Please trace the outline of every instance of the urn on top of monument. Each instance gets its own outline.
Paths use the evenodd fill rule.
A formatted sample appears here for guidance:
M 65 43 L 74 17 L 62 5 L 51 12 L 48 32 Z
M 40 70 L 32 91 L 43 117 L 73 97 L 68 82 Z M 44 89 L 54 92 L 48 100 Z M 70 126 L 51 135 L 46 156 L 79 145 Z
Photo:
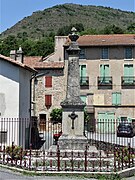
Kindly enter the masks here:
M 67 85 L 66 98 L 61 104 L 61 106 L 70 106 L 74 105 L 79 106 L 85 106 L 85 103 L 81 100 L 80 95 L 80 79 L 79 62 L 79 55 L 80 49 L 78 45 L 77 40 L 79 37 L 79 36 L 76 32 L 78 31 L 73 27 L 71 31 L 73 33 L 68 36 L 71 41 L 71 42 L 68 49 L 67 48 L 68 58 L 69 56 L 68 61 L 67 80 Z

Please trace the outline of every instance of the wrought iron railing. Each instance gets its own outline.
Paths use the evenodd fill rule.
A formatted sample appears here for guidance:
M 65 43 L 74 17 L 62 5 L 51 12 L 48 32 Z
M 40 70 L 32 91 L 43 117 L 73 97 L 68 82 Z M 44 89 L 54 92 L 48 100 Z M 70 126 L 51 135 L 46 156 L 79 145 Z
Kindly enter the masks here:
M 89 77 L 80 77 L 80 87 L 83 88 L 89 88 Z
M 110 85 L 108 86 L 112 85 L 112 77 L 110 76 L 102 76 L 98 77 L 98 86 L 103 85 L 107 86 Z
M 88 138 L 88 143 L 83 151 L 69 149 L 67 150 L 61 150 L 57 144 L 57 142 L 54 143 L 53 135 L 61 131 L 61 124 L 54 124 L 49 121 L 43 124 L 40 130 L 41 123 L 38 123 L 38 120 L 32 120 L 32 122 L 28 119 L 0 118 L 0 130 L 3 130 L 3 132 L 7 132 L 6 138 L 2 137 L 4 134 L 0 137 L 0 164 L 5 164 L 11 166 L 19 167 L 25 169 L 39 171 L 70 171 L 93 172 L 115 172 L 135 166 L 135 136 L 131 138 L 124 138 L 117 137 L 117 128 L 119 121 L 115 119 L 100 119 L 87 121 L 85 124 L 85 128 L 84 135 Z M 45 140 L 41 147 L 33 145 L 38 142 L 40 138 Z M 26 149 L 25 143 L 29 143 L 29 147 Z M 32 128 L 34 129 L 32 134 Z M 53 148 L 50 148 L 53 144 Z M 92 127 L 94 128 L 89 128 L 89 126 Z M 29 137 L 33 137 L 33 139 Z
M 135 86 L 135 76 L 122 76 L 121 79 L 121 85 L 124 86 L 128 86 L 126 85 L 131 86 Z

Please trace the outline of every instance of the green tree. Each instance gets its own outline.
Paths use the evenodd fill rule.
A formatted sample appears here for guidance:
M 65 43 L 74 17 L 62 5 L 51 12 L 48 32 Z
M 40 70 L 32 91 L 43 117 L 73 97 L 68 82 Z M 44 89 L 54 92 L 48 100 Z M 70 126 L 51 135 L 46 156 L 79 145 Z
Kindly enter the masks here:
M 88 29 L 87 29 L 81 32 L 80 35 L 93 35 L 98 34 L 98 31 L 96 29 L 92 28 Z
M 58 123 L 62 123 L 62 111 L 64 111 L 60 108 L 61 109 L 58 108 L 56 108 L 52 110 L 50 114 L 51 120 L 52 122 L 56 123 L 60 122 Z M 90 120 L 90 118 L 86 111 L 84 109 L 84 118 L 85 122 L 86 122 Z
M 0 42 L 0 54 L 2 54 L 6 56 L 9 56 L 10 54 L 10 50 L 17 50 L 19 46 L 18 42 L 16 37 L 12 35 L 10 35 L 4 39 L 3 38 Z
M 72 26 L 73 27 L 75 27 L 76 28 L 78 32 L 80 32 L 84 31 L 84 27 L 82 23 L 78 23 L 74 24 L 70 24 L 69 26 L 64 26 L 58 29 L 57 35 L 60 36 L 66 36 L 71 33 Z
M 130 24 L 127 28 L 127 32 L 130 33 L 135 33 L 135 23 Z
M 51 120 L 53 123 L 62 123 L 62 109 L 56 108 L 52 110 L 50 114 Z
M 103 34 L 123 34 L 124 32 L 125 31 L 121 28 L 113 24 L 114 25 L 105 26 L 105 27 L 102 31 Z

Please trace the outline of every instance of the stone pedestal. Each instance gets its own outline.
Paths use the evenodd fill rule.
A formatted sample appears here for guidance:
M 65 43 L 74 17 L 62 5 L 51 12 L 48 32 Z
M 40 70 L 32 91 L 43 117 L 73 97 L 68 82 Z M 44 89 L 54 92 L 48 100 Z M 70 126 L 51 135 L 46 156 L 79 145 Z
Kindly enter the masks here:
M 75 106 L 70 104 L 70 105 L 65 102 L 64 102 L 61 104 L 63 108 L 62 128 L 62 137 L 61 135 L 58 141 L 59 148 L 63 150 L 69 150 L 67 149 L 74 150 L 85 150 L 86 148 L 87 143 L 88 143 L 87 139 L 84 135 L 84 113 L 83 108 L 84 110 L 84 105 L 80 100 L 80 104 L 77 104 L 77 102 L 73 102 L 76 104 Z
M 86 148 L 87 142 L 88 144 L 86 137 L 82 136 L 73 136 L 75 137 L 70 136 L 62 135 L 59 140 L 58 142 L 60 150 L 85 150 Z

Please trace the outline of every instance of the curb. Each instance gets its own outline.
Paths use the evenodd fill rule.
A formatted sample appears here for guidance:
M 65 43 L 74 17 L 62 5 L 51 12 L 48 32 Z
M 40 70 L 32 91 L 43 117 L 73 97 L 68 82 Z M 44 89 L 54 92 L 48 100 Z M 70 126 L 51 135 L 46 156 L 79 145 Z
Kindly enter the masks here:
M 38 176 L 45 175 L 49 176 L 50 175 L 73 175 L 71 176 L 81 175 L 90 176 L 88 177 L 100 176 L 117 175 L 122 178 L 125 178 L 130 177 L 135 175 L 135 167 L 130 168 L 116 172 L 74 172 L 58 171 L 60 172 L 56 171 L 36 171 L 23 169 L 15 167 L 13 167 L 5 165 L 0 164 L 0 167 L 5 168 L 9 170 L 16 171 L 16 172 L 25 173 L 29 175 L 34 174 L 32 175 Z

